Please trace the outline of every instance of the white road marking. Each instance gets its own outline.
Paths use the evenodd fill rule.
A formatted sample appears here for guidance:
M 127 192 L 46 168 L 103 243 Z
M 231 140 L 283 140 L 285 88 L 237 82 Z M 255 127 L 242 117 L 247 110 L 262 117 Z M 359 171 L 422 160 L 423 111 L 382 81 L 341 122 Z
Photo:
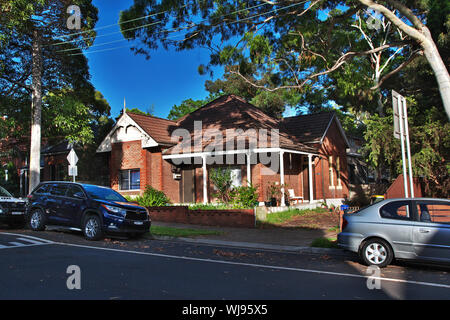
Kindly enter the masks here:
M 20 237 L 13 239 L 16 240 L 25 241 L 23 242 L 12 241 L 7 243 L 11 245 L 10 246 L 6 245 L 0 245 L 0 249 L 9 249 L 23 247 L 28 247 L 37 246 L 48 245 L 54 243 L 53 241 L 48 240 L 35 237 L 21 234 L 18 234 L 2 232 L 0 235 L 3 234 L 13 236 L 18 236 Z
M 320 274 L 325 275 L 339 276 L 348 277 L 369 279 L 374 279 L 391 282 L 436 287 L 450 289 L 450 285 L 435 283 L 422 282 L 416 281 L 391 278 L 376 277 L 357 274 L 344 273 L 325 271 L 309 269 L 295 268 L 276 266 L 254 264 L 219 260 L 199 258 L 188 257 L 145 252 L 122 250 L 123 249 L 106 248 L 82 245 L 56 242 L 53 244 L 68 246 L 100 250 L 110 251 L 124 253 L 143 255 L 175 259 L 197 261 L 212 263 L 253 267 L 266 269 L 270 269 L 299 272 Z

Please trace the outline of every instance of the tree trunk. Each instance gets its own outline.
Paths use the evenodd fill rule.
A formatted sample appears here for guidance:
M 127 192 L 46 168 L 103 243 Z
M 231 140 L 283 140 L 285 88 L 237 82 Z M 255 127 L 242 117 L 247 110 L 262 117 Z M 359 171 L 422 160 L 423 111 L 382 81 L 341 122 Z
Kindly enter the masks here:
M 32 83 L 31 128 L 31 134 L 30 159 L 29 168 L 30 172 L 29 191 L 30 192 L 40 183 L 40 164 L 41 142 L 41 120 L 42 98 L 42 63 L 41 40 L 41 36 L 38 30 L 34 30 L 33 34 L 32 57 Z
M 421 44 L 424 49 L 424 53 L 436 77 L 445 110 L 449 119 L 450 119 L 450 78 L 449 73 L 446 66 L 441 57 L 437 47 L 434 42 L 432 38 L 431 34 L 428 28 L 424 27 L 422 31 L 428 41 L 421 43 Z

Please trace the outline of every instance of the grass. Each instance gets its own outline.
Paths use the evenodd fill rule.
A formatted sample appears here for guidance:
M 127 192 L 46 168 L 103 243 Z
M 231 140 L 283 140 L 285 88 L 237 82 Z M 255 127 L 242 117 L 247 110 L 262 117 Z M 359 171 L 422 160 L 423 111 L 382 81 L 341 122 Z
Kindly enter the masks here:
M 311 247 L 328 248 L 339 248 L 337 244 L 337 239 L 335 238 L 317 238 L 316 240 L 315 238 L 311 244 Z
M 220 233 L 222 232 L 209 230 L 199 229 L 178 228 L 159 226 L 151 226 L 150 233 L 155 236 L 160 236 L 183 237 L 188 237 L 206 235 L 219 235 L 223 233 Z
M 319 208 L 315 208 L 317 209 L 306 209 L 302 210 L 296 209 L 289 210 L 278 212 L 271 213 L 267 215 L 267 219 L 263 222 L 265 223 L 272 224 L 280 224 L 285 222 L 289 220 L 295 216 L 299 216 L 310 215 L 318 214 L 327 212 L 327 209 Z

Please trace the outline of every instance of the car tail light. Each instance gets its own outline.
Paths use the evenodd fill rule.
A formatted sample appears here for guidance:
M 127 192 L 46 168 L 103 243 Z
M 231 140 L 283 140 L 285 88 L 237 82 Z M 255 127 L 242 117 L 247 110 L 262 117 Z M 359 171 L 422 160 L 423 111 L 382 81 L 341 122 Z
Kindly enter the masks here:
M 348 221 L 344 218 L 346 217 L 343 217 L 342 226 L 342 231 L 347 227 L 348 223 Z
M 27 199 L 31 200 L 32 199 L 32 195 L 30 194 L 31 195 L 27 195 Z

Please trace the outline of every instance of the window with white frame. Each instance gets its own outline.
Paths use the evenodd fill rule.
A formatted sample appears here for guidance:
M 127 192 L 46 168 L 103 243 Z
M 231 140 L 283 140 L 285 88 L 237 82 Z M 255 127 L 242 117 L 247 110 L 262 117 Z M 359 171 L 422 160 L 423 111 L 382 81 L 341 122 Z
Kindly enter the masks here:
M 336 174 L 338 187 L 341 187 L 342 186 L 341 182 L 341 178 L 340 163 L 340 159 L 338 156 L 336 159 Z
M 139 190 L 140 188 L 140 170 L 138 169 L 130 169 L 126 170 L 120 170 L 119 173 L 119 190 Z

